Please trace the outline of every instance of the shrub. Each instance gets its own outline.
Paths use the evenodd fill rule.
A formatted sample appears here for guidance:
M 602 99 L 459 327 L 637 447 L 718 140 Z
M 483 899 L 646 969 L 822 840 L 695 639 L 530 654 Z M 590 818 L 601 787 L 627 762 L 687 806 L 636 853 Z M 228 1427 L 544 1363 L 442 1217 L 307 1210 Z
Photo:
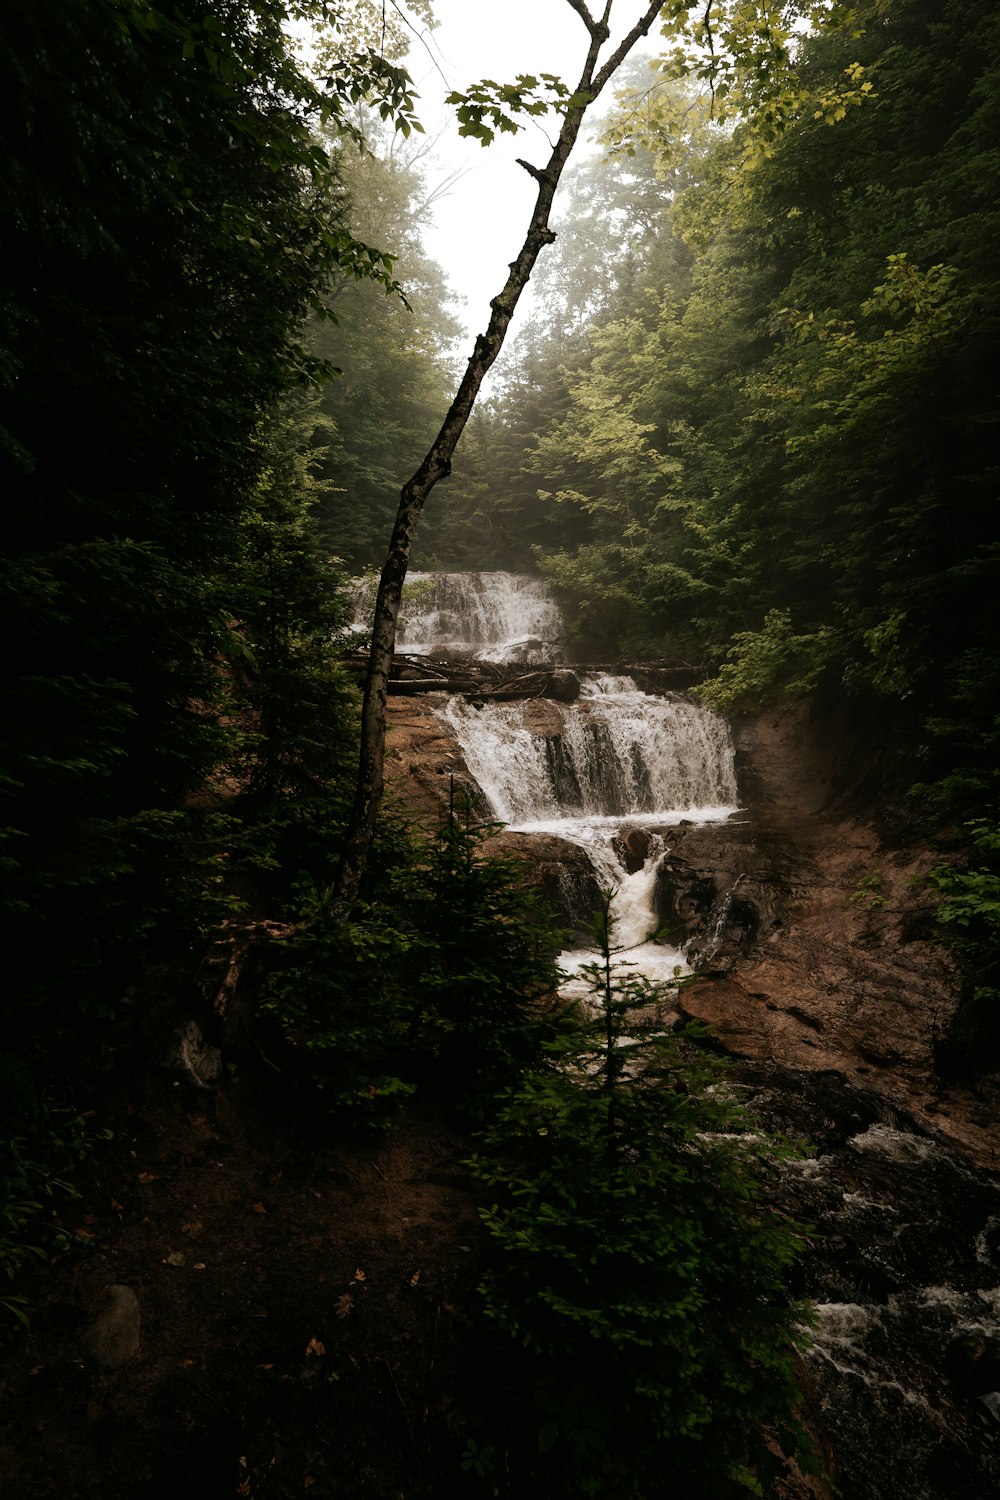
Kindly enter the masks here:
M 960 959 L 963 975 L 960 1003 L 942 1047 L 946 1063 L 965 1073 L 995 1068 L 1000 1062 L 1000 829 L 985 819 L 978 819 L 968 825 L 976 853 L 965 871 L 942 865 L 930 873 L 930 881 L 945 897 L 937 917 Z
M 535 1357 L 536 1401 L 543 1414 L 538 1450 L 552 1453 L 554 1492 L 637 1499 L 664 1494 L 664 1475 L 685 1498 L 758 1493 L 784 1465 L 776 1450 L 811 1461 L 796 1418 L 795 1358 L 804 1314 L 785 1297 L 785 1272 L 805 1243 L 805 1231 L 762 1204 L 759 1182 L 791 1148 L 762 1136 L 726 1090 L 723 1063 L 697 1046 L 698 1031 L 665 1032 L 648 1010 L 662 995 L 612 954 L 606 906 L 599 925 L 603 957 L 587 969 L 592 1000 L 568 1017 L 562 1036 L 547 1048 L 544 1065 L 528 1073 L 482 1138 L 473 1173 L 496 1197 L 481 1213 L 494 1243 L 492 1264 L 482 1285 L 487 1315 Z
M 315 1080 L 324 1089 L 332 1111 L 354 1125 L 391 1126 L 418 1082 L 429 1079 L 481 1117 L 491 1097 L 537 1054 L 545 1021 L 535 1013 L 533 998 L 556 985 L 555 934 L 537 896 L 510 862 L 491 858 L 483 847 L 494 825 L 472 825 L 453 805 L 439 833 L 429 843 L 385 819 L 370 863 L 366 891 L 347 919 L 330 908 L 326 887 L 316 878 L 299 882 L 298 934 L 289 942 L 266 985 L 262 1007 L 291 1046 L 307 1057 Z

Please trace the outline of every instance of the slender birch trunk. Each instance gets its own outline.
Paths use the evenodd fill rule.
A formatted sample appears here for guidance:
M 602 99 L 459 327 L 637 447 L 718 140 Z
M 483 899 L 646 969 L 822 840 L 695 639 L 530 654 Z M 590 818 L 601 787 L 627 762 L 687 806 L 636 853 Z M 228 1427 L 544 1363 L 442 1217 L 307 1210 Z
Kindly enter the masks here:
M 438 434 L 419 468 L 402 489 L 396 519 L 377 594 L 372 641 L 363 699 L 360 755 L 354 806 L 331 899 L 345 912 L 355 899 L 363 875 L 383 791 L 386 703 L 400 605 L 416 522 L 434 485 L 451 472 L 452 455 L 473 409 L 484 378 L 500 352 L 517 305 L 542 248 L 556 239 L 548 221 L 557 186 L 577 139 L 586 112 L 636 44 L 648 32 L 664 6 L 664 0 L 654 0 L 600 68 L 600 50 L 610 37 L 609 22 L 614 0 L 605 0 L 602 17 L 594 18 L 584 0 L 566 0 L 586 26 L 590 39 L 585 66 L 548 162 L 541 168 L 519 161 L 539 185 L 537 197 L 525 238 L 502 291 L 491 303 L 491 315 L 486 333 L 479 335 L 455 397 Z

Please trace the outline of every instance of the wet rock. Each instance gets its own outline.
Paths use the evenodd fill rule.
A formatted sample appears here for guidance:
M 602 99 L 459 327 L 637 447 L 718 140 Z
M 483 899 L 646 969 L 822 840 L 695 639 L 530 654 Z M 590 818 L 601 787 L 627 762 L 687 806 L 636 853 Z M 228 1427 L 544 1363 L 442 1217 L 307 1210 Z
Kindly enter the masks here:
M 580 682 L 575 672 L 567 669 L 559 669 L 551 672 L 544 693 L 546 698 L 563 703 L 573 703 L 580 697 Z
M 526 875 L 572 931 L 581 936 L 590 935 L 593 916 L 601 904 L 599 884 L 594 868 L 584 848 L 554 834 L 528 834 L 504 831 L 491 842 L 490 852 L 512 857 L 524 863 Z
M 107 1371 L 120 1369 L 134 1358 L 139 1349 L 141 1316 L 137 1297 L 130 1287 L 112 1283 L 104 1289 L 93 1309 L 91 1319 L 81 1338 L 82 1350 L 91 1361 Z
M 529 733 L 550 738 L 558 737 L 564 733 L 566 720 L 560 708 L 554 699 L 535 698 L 524 703 L 522 710 L 522 723 Z
M 651 843 L 649 830 L 637 827 L 623 829 L 615 843 L 615 851 L 629 874 L 633 874 L 644 868 L 647 859 L 650 853 Z
M 670 930 L 683 934 L 688 959 L 694 968 L 726 973 L 740 959 L 748 956 L 782 926 L 784 912 L 802 886 L 802 868 L 786 842 L 738 821 L 710 825 L 681 825 L 673 831 L 669 850 L 659 866 L 654 899 L 658 918 Z
M 434 711 L 448 701 L 446 694 L 428 693 L 418 699 L 390 698 L 387 704 L 386 744 L 386 778 L 390 796 L 403 805 L 406 815 L 431 833 L 438 828 L 447 811 L 452 779 L 462 796 L 472 795 L 476 817 L 487 814 L 481 796 L 469 777 L 458 746 L 450 729 Z
M 188 1080 L 200 1088 L 211 1088 L 217 1082 L 222 1066 L 221 1050 L 207 1042 L 197 1022 L 193 1019 L 185 1022 L 176 1029 L 172 1035 L 163 1059 L 164 1065 L 185 1075 Z

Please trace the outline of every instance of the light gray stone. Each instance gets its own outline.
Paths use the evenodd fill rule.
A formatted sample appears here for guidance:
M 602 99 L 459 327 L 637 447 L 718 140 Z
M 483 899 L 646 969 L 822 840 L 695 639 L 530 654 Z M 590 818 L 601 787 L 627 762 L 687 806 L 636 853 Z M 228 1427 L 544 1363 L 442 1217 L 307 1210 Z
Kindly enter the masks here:
M 210 1088 L 217 1082 L 222 1066 L 221 1054 L 218 1048 L 207 1043 L 197 1022 L 189 1019 L 174 1031 L 164 1057 L 164 1065 L 183 1073 L 198 1087 Z
M 107 1370 L 118 1370 L 134 1358 L 139 1349 L 141 1316 L 138 1300 L 133 1290 L 125 1285 L 111 1284 L 105 1288 L 94 1306 L 91 1319 L 82 1336 L 82 1348 L 92 1362 Z

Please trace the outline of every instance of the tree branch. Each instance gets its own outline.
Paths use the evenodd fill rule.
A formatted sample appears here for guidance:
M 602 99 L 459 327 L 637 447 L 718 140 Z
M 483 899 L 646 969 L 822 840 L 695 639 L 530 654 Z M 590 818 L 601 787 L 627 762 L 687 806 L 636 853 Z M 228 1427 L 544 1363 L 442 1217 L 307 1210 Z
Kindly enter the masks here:
M 515 158 L 516 164 L 521 166 L 526 172 L 539 182 L 543 181 L 543 172 L 523 158 Z
M 589 32 L 593 35 L 596 24 L 582 0 L 566 0 L 570 6 L 582 19 Z
M 624 61 L 640 38 L 647 36 L 652 25 L 664 7 L 665 0 L 651 0 L 643 17 L 637 22 L 615 50 L 593 81 L 594 96 L 600 93 L 607 83 Z M 609 3 L 605 13 L 605 21 L 611 8 Z

